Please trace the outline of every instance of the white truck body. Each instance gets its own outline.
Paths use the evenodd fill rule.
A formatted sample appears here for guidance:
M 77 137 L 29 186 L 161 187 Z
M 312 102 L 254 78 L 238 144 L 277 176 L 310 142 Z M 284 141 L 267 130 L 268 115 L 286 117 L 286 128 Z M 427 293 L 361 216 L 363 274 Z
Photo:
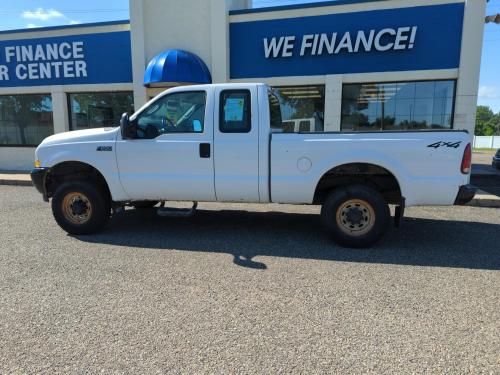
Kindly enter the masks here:
M 152 111 L 166 96 L 178 93 L 206 93 L 203 132 L 160 132 L 150 139 L 125 137 L 119 128 L 82 130 L 53 135 L 44 140 L 36 150 L 37 167 L 46 171 L 42 187 L 33 180 L 46 199 L 50 198 L 55 190 L 48 181 L 58 180 L 58 166 L 67 165 L 64 175 L 80 165 L 89 166 L 104 178 L 112 201 L 116 204 L 138 201 L 208 201 L 264 203 L 319 204 L 323 203 L 322 192 L 342 185 L 348 175 L 355 183 L 363 183 L 369 180 L 373 187 L 379 187 L 387 202 L 405 206 L 426 205 L 450 205 L 459 200 L 460 188 L 469 183 L 470 168 L 462 169 L 467 146 L 470 154 L 470 135 L 461 131 L 434 131 L 286 133 L 271 127 L 270 89 L 266 84 L 243 84 L 185 86 L 169 89 L 146 104 L 127 120 L 132 123 L 146 111 Z M 248 132 L 224 132 L 220 126 L 222 113 L 226 110 L 220 101 L 224 92 L 249 92 L 251 126 Z
M 222 84 L 172 88 L 159 96 L 182 91 L 207 91 L 207 98 L 204 133 L 163 134 L 154 139 L 123 139 L 118 128 L 81 130 L 53 135 L 45 139 L 36 150 L 36 158 L 42 166 L 51 168 L 63 162 L 74 161 L 90 164 L 105 177 L 114 201 L 143 200 L 232 201 L 238 202 L 311 204 L 320 178 L 330 169 L 348 163 L 368 163 L 382 167 L 395 175 L 407 205 L 449 205 L 454 203 L 460 186 L 468 184 L 470 175 L 459 172 L 465 146 L 470 142 L 470 137 L 466 132 L 452 131 L 438 131 L 331 133 L 272 133 L 269 124 L 268 86 L 261 84 Z M 221 91 L 226 89 L 250 89 L 252 96 L 252 130 L 248 133 L 221 133 L 215 124 L 219 123 L 218 101 Z M 213 157 L 200 159 L 198 148 L 200 143 L 211 143 Z M 453 144 L 460 143 L 458 147 L 427 147 L 438 142 Z M 96 152 L 97 147 L 111 147 L 111 152 Z M 152 104 L 148 102 L 135 116 Z

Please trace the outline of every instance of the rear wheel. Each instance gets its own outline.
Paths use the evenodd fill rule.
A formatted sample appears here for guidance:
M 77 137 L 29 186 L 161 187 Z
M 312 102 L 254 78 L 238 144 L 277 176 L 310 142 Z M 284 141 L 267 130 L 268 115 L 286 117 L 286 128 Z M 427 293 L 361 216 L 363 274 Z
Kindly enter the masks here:
M 109 219 L 111 211 L 110 199 L 106 191 L 98 186 L 86 181 L 68 181 L 61 184 L 56 190 L 53 196 L 52 203 L 52 209 L 54 217 L 59 226 L 67 232 L 71 234 L 90 234 L 101 230 L 105 225 Z
M 322 207 L 321 214 L 323 224 L 332 235 L 335 241 L 342 246 L 359 248 L 371 246 L 383 236 L 389 225 L 390 215 L 389 207 L 381 194 L 373 188 L 362 185 L 353 185 L 337 189 L 328 195 Z

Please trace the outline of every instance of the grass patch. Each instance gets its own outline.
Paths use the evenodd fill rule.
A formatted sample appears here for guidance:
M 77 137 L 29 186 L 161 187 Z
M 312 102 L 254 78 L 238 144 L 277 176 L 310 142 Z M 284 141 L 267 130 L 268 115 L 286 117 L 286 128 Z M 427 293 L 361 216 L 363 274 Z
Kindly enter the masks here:
M 492 152 L 498 150 L 494 148 L 473 148 L 473 152 L 484 151 L 490 151 Z

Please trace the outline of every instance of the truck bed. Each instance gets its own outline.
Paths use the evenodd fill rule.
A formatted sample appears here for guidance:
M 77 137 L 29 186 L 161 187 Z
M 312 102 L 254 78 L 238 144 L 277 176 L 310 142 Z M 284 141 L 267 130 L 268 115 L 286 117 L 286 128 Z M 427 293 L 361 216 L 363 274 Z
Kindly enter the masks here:
M 270 171 L 271 201 L 282 203 L 309 204 L 313 202 L 316 187 L 322 176 L 329 171 L 339 166 L 356 163 L 370 164 L 381 167 L 392 173 L 397 180 L 403 197 L 406 197 L 406 205 L 447 205 L 452 204 L 458 192 L 459 186 L 469 183 L 469 175 L 460 173 L 460 167 L 464 151 L 471 138 L 467 132 L 455 130 L 418 130 L 414 131 L 370 132 L 279 133 L 271 133 L 270 148 Z

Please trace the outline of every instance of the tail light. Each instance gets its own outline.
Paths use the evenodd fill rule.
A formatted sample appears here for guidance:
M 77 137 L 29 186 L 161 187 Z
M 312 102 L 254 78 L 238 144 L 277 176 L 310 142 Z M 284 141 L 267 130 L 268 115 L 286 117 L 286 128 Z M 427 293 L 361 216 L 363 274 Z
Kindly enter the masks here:
M 469 142 L 466 147 L 464 151 L 464 152 L 461 165 L 461 172 L 464 174 L 469 174 L 471 170 L 471 157 L 472 159 L 471 146 Z

